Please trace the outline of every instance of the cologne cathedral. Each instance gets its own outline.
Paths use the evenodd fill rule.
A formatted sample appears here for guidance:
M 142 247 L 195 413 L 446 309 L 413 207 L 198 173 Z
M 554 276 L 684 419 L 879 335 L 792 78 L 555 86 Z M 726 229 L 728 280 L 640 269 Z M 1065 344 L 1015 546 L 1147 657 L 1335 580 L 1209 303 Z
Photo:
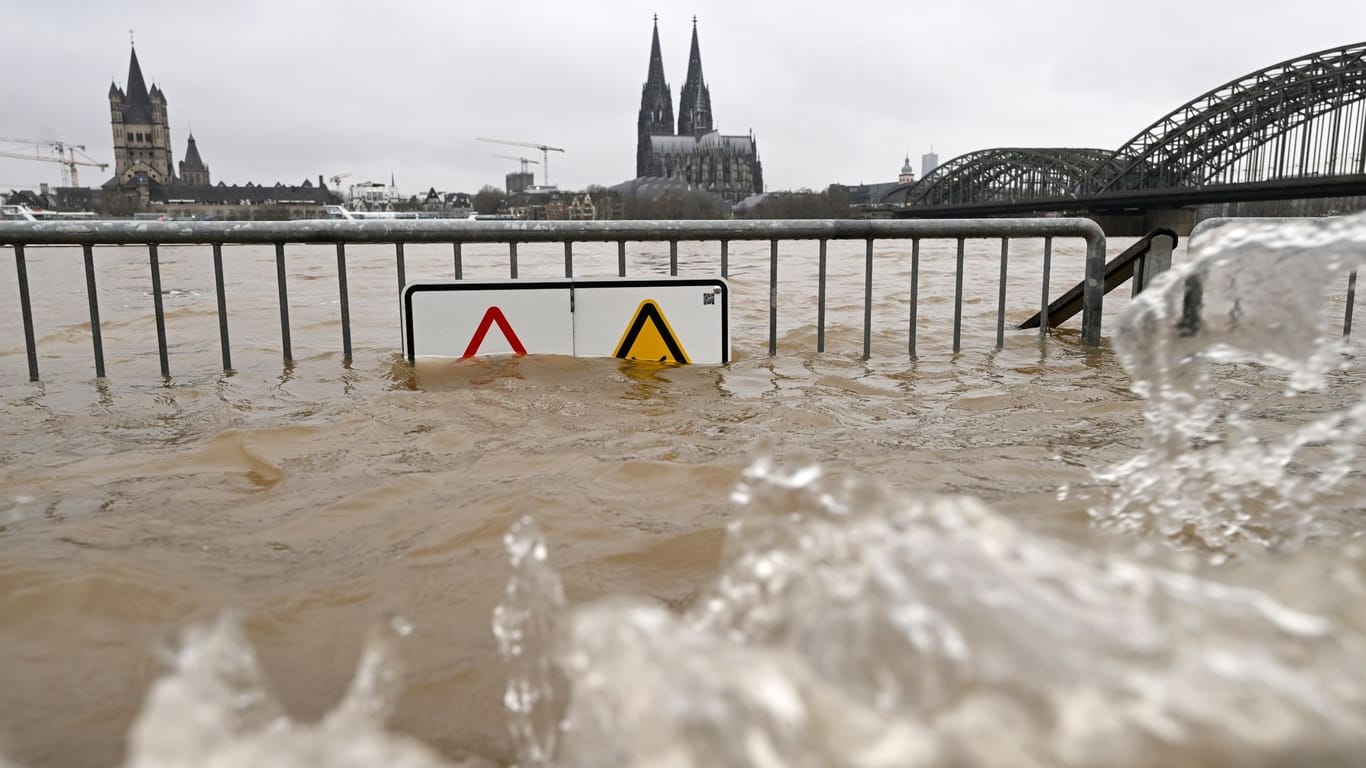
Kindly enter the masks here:
M 695 17 L 687 72 L 675 127 L 671 88 L 665 79 L 656 16 L 647 77 L 643 87 L 638 122 L 637 177 L 662 177 L 679 180 L 713 193 L 732 204 L 763 190 L 762 172 L 754 135 L 724 135 L 715 129 L 708 86 L 704 82 Z

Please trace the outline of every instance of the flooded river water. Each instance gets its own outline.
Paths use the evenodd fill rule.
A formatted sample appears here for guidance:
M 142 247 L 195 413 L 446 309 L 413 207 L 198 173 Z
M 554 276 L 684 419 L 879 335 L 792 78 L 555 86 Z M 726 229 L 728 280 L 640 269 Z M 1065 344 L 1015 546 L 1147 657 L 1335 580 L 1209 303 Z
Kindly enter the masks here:
M 387 732 L 413 737 L 440 759 L 578 765 L 1237 765 L 1286 764 L 1308 744 L 1330 765 L 1366 750 L 1366 600 L 1360 544 L 1363 480 L 1350 416 L 1300 440 L 1283 461 L 1263 455 L 1281 438 L 1359 404 L 1363 379 L 1340 349 L 1318 387 L 1285 397 L 1292 374 L 1267 361 L 1231 363 L 1213 377 L 1215 403 L 1237 403 L 1236 416 L 1212 415 L 1203 434 L 1153 439 L 1154 421 L 1111 343 L 1129 288 L 1107 296 L 1105 347 L 1087 349 L 1076 331 L 1007 331 L 1003 348 L 994 348 L 999 241 L 970 241 L 962 353 L 951 352 L 954 243 L 923 243 L 917 358 L 907 357 L 909 245 L 878 245 L 871 360 L 862 360 L 863 243 L 832 243 L 827 352 L 816 353 L 815 243 L 782 246 L 777 356 L 767 356 L 767 244 L 731 244 L 734 362 L 722 367 L 662 367 L 608 359 L 506 358 L 406 365 L 401 359 L 392 250 L 350 248 L 354 360 L 342 362 L 333 249 L 290 248 L 293 365 L 281 366 L 272 249 L 225 249 L 234 372 L 221 373 L 209 249 L 161 248 L 172 379 L 160 379 L 144 251 L 118 247 L 96 250 L 108 378 L 94 379 L 79 249 L 29 248 L 42 381 L 29 383 L 14 280 L 0 280 L 0 753 L 22 766 L 111 766 L 128 759 L 130 735 L 147 766 L 161 736 L 195 731 L 152 712 L 130 731 L 155 681 L 177 665 L 191 679 L 185 648 L 246 648 L 217 619 L 228 611 L 259 658 L 261 684 L 295 724 L 317 721 L 344 696 L 369 637 L 389 631 L 402 666 Z M 1017 324 L 1038 307 L 1040 245 L 1021 243 L 1011 254 L 1009 321 Z M 449 277 L 450 247 L 408 246 L 408 280 Z M 465 278 L 506 277 L 505 248 L 465 248 Z M 1058 241 L 1052 295 L 1080 279 L 1084 244 Z M 615 247 L 576 246 L 576 275 L 614 275 Z M 522 246 L 520 276 L 557 275 L 562 251 Z M 631 245 L 631 275 L 667 274 L 667 246 Z M 682 274 L 717 275 L 714 248 L 684 243 Z M 1162 464 L 1227 440 L 1244 447 L 1196 469 Z M 1345 280 L 1306 315 L 1341 324 Z M 184 646 L 184 629 L 217 625 L 225 635 Z M 1135 336 L 1139 369 L 1160 338 Z M 1268 480 L 1255 494 L 1232 467 Z M 510 675 L 532 696 L 507 696 Z M 940 507 L 930 493 L 969 497 Z

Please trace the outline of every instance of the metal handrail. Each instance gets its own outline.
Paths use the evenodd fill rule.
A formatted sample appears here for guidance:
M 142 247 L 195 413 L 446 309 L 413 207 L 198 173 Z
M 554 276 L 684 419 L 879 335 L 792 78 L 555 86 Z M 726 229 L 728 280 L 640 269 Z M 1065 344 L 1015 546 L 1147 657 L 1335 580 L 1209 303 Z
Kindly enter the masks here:
M 912 284 L 909 353 L 915 356 L 915 317 L 917 300 L 919 243 L 920 239 L 954 239 L 958 240 L 953 350 L 960 348 L 964 243 L 966 239 L 1001 238 L 1001 283 L 998 305 L 997 345 L 1003 344 L 1006 267 L 1010 238 L 1044 238 L 1047 258 L 1054 237 L 1074 237 L 1086 241 L 1082 340 L 1091 347 L 1100 343 L 1106 240 L 1098 224 L 1086 218 L 1037 218 L 1027 219 L 893 220 L 580 221 L 365 220 L 359 221 L 225 222 L 68 221 L 0 222 L 0 246 L 11 246 L 15 253 L 31 379 L 38 380 L 37 361 L 23 249 L 39 245 L 77 245 L 83 247 L 98 377 L 104 372 L 91 252 L 96 245 L 146 245 L 154 284 L 160 281 L 158 245 L 207 244 L 213 247 L 224 370 L 231 369 L 223 286 L 221 249 L 224 244 L 271 244 L 275 246 L 283 354 L 286 362 L 292 360 L 285 265 L 285 244 L 336 244 L 345 359 L 351 357 L 345 250 L 347 244 L 394 244 L 399 286 L 406 284 L 404 253 L 405 243 L 451 243 L 455 278 L 463 278 L 462 244 L 507 243 L 509 250 L 509 277 L 518 277 L 517 246 L 522 243 L 564 243 L 564 276 L 573 277 L 573 242 L 615 242 L 618 246 L 618 275 L 626 275 L 626 242 L 669 242 L 671 275 L 677 275 L 679 241 L 719 241 L 721 274 L 727 276 L 730 241 L 770 241 L 769 354 L 776 354 L 778 254 L 779 241 L 816 240 L 820 243 L 818 351 L 824 351 L 826 244 L 829 240 L 866 240 L 863 359 L 869 357 L 874 240 L 912 240 Z M 162 308 L 157 290 L 156 318 L 162 375 L 169 376 Z
M 1133 295 L 1137 296 L 1157 275 L 1170 268 L 1172 250 L 1177 242 L 1176 232 L 1168 228 L 1158 228 L 1148 233 L 1106 264 L 1105 277 L 1105 290 L 1107 294 L 1128 280 L 1132 281 Z M 1046 334 L 1048 328 L 1061 325 L 1082 309 L 1084 283 L 1080 283 L 1053 300 L 1044 304 L 1040 311 L 1017 326 L 1020 329 L 1038 328 L 1041 336 Z

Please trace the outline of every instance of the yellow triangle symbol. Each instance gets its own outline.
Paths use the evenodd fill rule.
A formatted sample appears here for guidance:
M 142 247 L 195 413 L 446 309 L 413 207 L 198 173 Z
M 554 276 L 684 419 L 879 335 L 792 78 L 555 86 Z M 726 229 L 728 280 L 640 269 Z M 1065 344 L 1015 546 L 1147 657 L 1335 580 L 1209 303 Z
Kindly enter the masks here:
M 647 298 L 640 304 L 617 346 L 614 356 L 618 358 L 659 362 L 689 363 L 687 355 L 656 302 Z

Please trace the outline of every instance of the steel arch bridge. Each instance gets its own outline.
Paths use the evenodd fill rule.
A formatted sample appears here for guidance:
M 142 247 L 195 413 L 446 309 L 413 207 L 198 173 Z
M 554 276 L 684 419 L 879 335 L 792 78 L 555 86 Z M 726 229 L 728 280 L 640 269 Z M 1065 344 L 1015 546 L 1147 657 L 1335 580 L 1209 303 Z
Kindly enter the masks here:
M 1166 114 L 1116 150 L 1003 148 L 980 150 L 953 159 L 915 183 L 892 188 L 882 199 L 889 202 L 903 196 L 907 206 L 946 206 L 1038 200 L 1064 200 L 1111 196 L 1134 191 L 1200 189 L 1222 185 L 1248 185 L 1366 175 L 1366 46 L 1364 42 L 1321 51 L 1267 67 L 1219 86 Z

